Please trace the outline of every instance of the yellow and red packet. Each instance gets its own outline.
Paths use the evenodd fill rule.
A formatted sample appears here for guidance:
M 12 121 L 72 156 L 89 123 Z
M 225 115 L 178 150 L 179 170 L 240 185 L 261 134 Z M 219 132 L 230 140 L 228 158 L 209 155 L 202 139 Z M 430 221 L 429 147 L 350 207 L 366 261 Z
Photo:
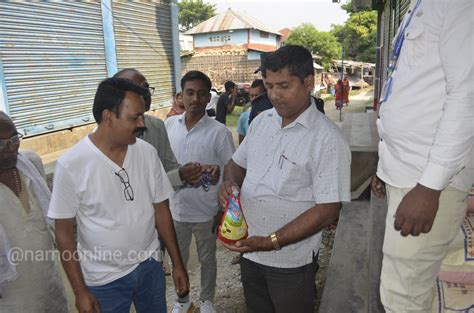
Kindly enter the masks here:
M 226 203 L 225 210 L 221 222 L 218 233 L 218 239 L 225 243 L 229 244 L 233 244 L 238 241 L 247 237 L 248 233 L 248 226 L 242 211 L 242 205 L 241 205 L 239 192 L 236 188 L 232 188 L 232 193 Z

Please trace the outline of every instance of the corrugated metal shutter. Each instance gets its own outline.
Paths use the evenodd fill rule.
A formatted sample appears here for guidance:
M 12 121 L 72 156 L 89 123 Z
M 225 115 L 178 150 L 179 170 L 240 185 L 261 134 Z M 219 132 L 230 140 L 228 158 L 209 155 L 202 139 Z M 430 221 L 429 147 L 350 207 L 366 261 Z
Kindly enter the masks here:
M 390 60 L 391 48 L 391 44 L 393 38 L 397 32 L 399 26 L 408 10 L 410 4 L 410 0 L 386 0 L 384 8 L 384 18 L 383 22 L 384 32 L 383 37 L 384 43 L 382 55 L 382 59 L 383 77 L 382 76 L 384 82 L 387 77 L 387 68 Z
M 410 5 L 410 0 L 400 0 L 400 15 L 401 21 L 404 17 L 404 16 L 408 10 L 408 9 Z
M 19 130 L 28 135 L 35 134 L 92 122 L 92 107 L 93 99 L 98 83 L 107 76 L 100 2 L 0 2 L 0 56 L 3 62 L 8 101 L 11 115 Z
M 170 2 L 162 0 L 150 3 L 146 2 L 141 3 L 135 2 L 113 2 L 114 24 L 118 69 L 131 68 L 136 68 L 145 75 L 150 85 L 155 87 L 155 93 L 153 97 L 152 108 L 167 106 L 171 105 L 171 99 L 174 91 L 173 88 L 174 76 L 172 32 Z
M 391 22 L 392 11 L 391 10 L 391 4 L 392 0 L 385 1 L 384 14 L 384 21 L 383 19 L 384 27 L 383 41 L 382 64 L 382 72 L 383 70 L 382 81 L 384 82 L 387 77 L 387 69 L 389 61 L 391 48 L 391 40 L 390 36 Z

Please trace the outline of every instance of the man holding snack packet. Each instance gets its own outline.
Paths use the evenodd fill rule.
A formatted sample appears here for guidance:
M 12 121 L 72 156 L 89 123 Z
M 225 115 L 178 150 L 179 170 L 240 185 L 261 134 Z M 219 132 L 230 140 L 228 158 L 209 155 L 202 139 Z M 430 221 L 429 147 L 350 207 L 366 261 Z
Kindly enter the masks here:
M 310 93 L 314 85 L 314 71 L 311 53 L 301 46 L 287 45 L 265 56 L 261 67 L 269 98 L 274 107 L 258 115 L 250 126 L 246 138 L 234 154 L 224 170 L 224 180 L 219 193 L 219 201 L 224 205 L 235 187 L 239 190 L 242 210 L 248 225 L 248 237 L 233 244 L 222 243 L 231 250 L 243 253 L 241 264 L 241 275 L 248 312 L 276 312 L 280 313 L 301 312 L 314 312 L 315 288 L 315 275 L 318 268 L 317 257 L 321 240 L 321 230 L 335 221 L 338 217 L 342 201 L 350 201 L 350 152 L 349 147 L 338 127 L 317 110 Z

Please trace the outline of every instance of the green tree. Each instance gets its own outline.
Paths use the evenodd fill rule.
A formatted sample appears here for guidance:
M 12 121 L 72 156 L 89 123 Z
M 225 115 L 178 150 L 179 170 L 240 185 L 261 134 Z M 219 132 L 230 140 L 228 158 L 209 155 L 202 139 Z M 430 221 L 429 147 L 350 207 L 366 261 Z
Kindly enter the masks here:
M 337 41 L 335 36 L 331 33 L 318 31 L 312 24 L 304 23 L 292 30 L 285 44 L 297 44 L 306 47 L 311 53 L 322 57 L 322 65 L 328 69 L 332 59 L 336 58 L 340 55 L 341 49 L 340 45 Z
M 341 6 L 350 14 L 349 18 L 344 25 L 332 25 L 331 33 L 335 36 L 344 49 L 345 58 L 359 61 L 375 63 L 376 57 L 376 46 L 377 24 L 377 12 L 366 9 L 357 12 L 353 11 L 351 3 L 350 2 L 345 5 Z
M 201 0 L 182 0 L 178 3 L 179 11 L 178 17 L 181 31 L 186 31 L 197 25 L 202 22 L 216 15 L 215 9 L 215 5 L 205 3 Z

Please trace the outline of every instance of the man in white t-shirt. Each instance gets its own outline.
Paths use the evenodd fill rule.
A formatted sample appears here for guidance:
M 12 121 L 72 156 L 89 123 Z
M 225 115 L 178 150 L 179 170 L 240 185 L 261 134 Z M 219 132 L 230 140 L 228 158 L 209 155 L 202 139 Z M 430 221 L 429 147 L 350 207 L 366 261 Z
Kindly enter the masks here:
M 62 263 L 76 297 L 76 306 L 80 312 L 93 312 L 128 313 L 132 302 L 138 312 L 166 312 L 165 287 L 157 229 L 169 252 L 173 265 L 173 279 L 178 293 L 184 295 L 189 292 L 189 281 L 178 248 L 167 200 L 173 195 L 173 191 L 156 151 L 152 146 L 136 137 L 136 132 L 144 127 L 144 96 L 147 90 L 125 79 L 109 78 L 100 83 L 94 100 L 93 113 L 98 125 L 97 130 L 87 136 L 63 155 L 57 162 L 54 180 L 54 189 L 48 216 L 56 220 L 56 237 Z M 77 245 L 74 235 L 74 218 L 77 222 Z
M 243 253 L 241 260 L 241 276 L 248 313 L 272 312 L 285 313 L 313 313 L 315 298 L 315 276 L 318 268 L 317 257 L 321 240 L 321 229 L 337 220 L 342 201 L 350 201 L 350 149 L 339 128 L 318 110 L 310 93 L 314 85 L 314 70 L 311 52 L 301 46 L 287 45 L 265 56 L 262 62 L 262 74 L 264 78 L 268 96 L 274 108 L 261 112 L 251 123 L 246 137 L 225 167 L 224 178 L 219 195 L 221 203 L 225 203 L 233 187 L 240 189 L 242 209 L 248 224 L 249 237 L 232 245 L 226 245 L 229 249 Z
M 224 125 L 209 117 L 206 113 L 205 109 L 210 96 L 211 81 L 204 73 L 197 71 L 190 71 L 184 75 L 181 81 L 181 86 L 183 93 L 183 101 L 187 111 L 183 114 L 171 117 L 165 121 L 172 148 L 179 163 L 196 162 L 200 163 L 205 171 L 202 180 L 202 186 L 181 189 L 172 197 L 170 207 L 174 222 L 180 250 L 186 265 L 189 257 L 189 250 L 192 234 L 196 239 L 197 249 L 201 270 L 200 313 L 215 313 L 213 305 L 215 291 L 217 266 L 216 261 L 216 235 L 213 230 L 214 218 L 218 219 L 218 203 L 217 196 L 220 168 L 224 166 L 230 159 L 235 150 L 231 133 Z M 173 313 L 186 313 L 193 309 L 193 304 L 188 297 L 179 297 L 173 308 Z

